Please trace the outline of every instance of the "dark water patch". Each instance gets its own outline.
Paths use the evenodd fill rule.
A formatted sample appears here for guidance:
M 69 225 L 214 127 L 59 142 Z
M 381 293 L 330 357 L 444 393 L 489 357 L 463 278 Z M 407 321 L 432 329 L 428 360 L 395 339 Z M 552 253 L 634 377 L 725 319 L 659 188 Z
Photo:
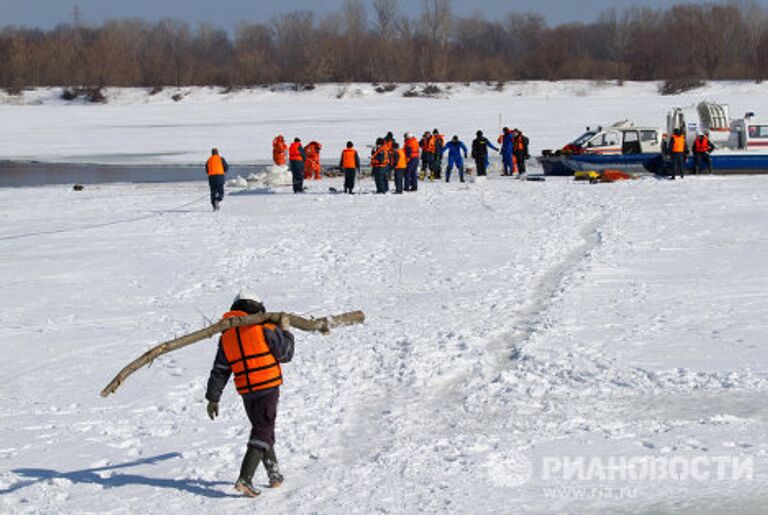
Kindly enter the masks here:
M 205 181 L 206 176 L 204 165 L 110 165 L 0 161 L 0 187 L 24 187 L 69 184 L 77 184 L 132 183 L 165 183 L 172 182 Z M 228 177 L 244 176 L 263 171 L 266 165 L 231 165 Z

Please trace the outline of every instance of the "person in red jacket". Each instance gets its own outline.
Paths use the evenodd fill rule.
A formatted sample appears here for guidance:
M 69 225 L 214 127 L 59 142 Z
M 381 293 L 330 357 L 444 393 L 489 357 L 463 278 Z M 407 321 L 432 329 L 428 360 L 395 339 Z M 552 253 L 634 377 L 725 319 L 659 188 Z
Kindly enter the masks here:
M 288 148 L 282 135 L 278 135 L 273 141 L 273 162 L 278 166 L 282 166 L 286 164 L 286 158 L 285 153 Z
M 268 323 L 238 327 L 225 331 L 220 338 L 216 355 L 208 381 L 206 394 L 208 415 L 213 421 L 219 414 L 219 404 L 223 390 L 230 378 L 234 373 L 234 384 L 243 401 L 244 407 L 252 426 L 245 455 L 242 461 L 240 473 L 234 487 L 245 496 L 256 497 L 261 493 L 251 482 L 259 464 L 263 462 L 271 488 L 279 487 L 285 479 L 279 470 L 275 449 L 275 423 L 280 392 L 279 388 L 283 381 L 280 363 L 290 363 L 294 352 L 294 337 L 289 330 L 289 319 L 284 315 L 279 327 Z M 241 292 L 235 298 L 228 312 L 222 316 L 226 319 L 266 312 L 263 303 L 253 294 Z
M 320 152 L 323 146 L 319 142 L 315 141 L 311 141 L 305 148 L 306 155 L 305 166 L 305 179 L 310 179 L 314 177 L 315 180 L 321 180 Z

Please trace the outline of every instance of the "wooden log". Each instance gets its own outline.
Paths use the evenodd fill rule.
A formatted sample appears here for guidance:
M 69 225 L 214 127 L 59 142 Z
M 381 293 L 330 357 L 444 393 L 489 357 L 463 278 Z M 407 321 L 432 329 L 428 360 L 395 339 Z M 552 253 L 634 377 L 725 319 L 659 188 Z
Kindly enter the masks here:
M 278 312 L 263 313 L 224 319 L 210 326 L 192 333 L 157 345 L 124 367 L 115 377 L 101 392 L 101 396 L 105 397 L 114 392 L 125 380 L 129 376 L 137 370 L 152 363 L 159 356 L 184 347 L 237 327 L 265 323 L 280 325 L 282 319 L 286 316 L 290 326 L 303 331 L 328 334 L 332 328 L 363 323 L 366 318 L 361 310 L 338 315 L 319 318 L 307 319 L 295 314 Z

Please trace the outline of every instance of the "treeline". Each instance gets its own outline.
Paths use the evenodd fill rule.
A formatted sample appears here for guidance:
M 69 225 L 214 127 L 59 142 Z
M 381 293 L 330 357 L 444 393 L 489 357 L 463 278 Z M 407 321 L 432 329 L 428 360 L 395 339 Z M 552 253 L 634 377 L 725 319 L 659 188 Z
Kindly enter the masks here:
M 241 24 L 233 34 L 205 23 L 194 29 L 182 22 L 167 19 L 154 24 L 134 19 L 109 21 L 97 27 L 61 25 L 51 30 L 7 27 L 0 30 L 0 87 L 14 92 L 30 86 L 140 86 L 160 89 L 165 86 L 210 85 L 236 87 L 284 82 L 315 84 L 325 82 L 413 82 L 590 79 L 594 80 L 723 79 L 763 80 L 768 74 L 768 15 L 757 4 L 746 2 L 722 4 L 684 4 L 661 10 L 640 7 L 604 11 L 593 24 L 572 23 L 549 27 L 540 15 L 509 13 L 490 19 L 479 16 L 459 17 L 452 12 L 450 0 L 421 0 L 420 4 L 408 2 L 407 13 L 400 9 L 396 0 L 373 0 L 372 6 L 359 0 L 347 0 L 340 12 L 320 17 L 310 12 L 293 12 L 277 17 L 267 24 Z

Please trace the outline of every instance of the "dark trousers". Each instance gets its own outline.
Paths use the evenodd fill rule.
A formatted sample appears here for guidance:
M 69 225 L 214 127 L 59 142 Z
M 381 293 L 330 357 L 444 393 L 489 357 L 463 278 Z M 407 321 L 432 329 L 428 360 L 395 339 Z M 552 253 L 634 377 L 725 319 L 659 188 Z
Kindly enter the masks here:
M 354 188 L 355 182 L 356 169 L 344 169 L 345 180 L 344 181 L 344 193 L 352 193 Z
M 248 443 L 248 446 L 265 450 L 274 445 L 275 441 L 275 424 L 277 413 L 277 409 L 279 398 L 279 388 L 273 388 L 262 394 L 259 392 L 243 397 L 243 401 L 246 412 L 252 426 Z
M 422 152 L 421 161 L 421 172 L 432 171 L 433 162 L 435 158 L 434 154 L 430 152 Z
M 431 167 L 434 179 L 440 179 L 442 170 L 442 158 L 437 154 L 436 154 Z
M 502 155 L 504 175 L 512 175 L 514 172 L 514 167 L 513 154 L 510 152 L 503 152 Z
M 673 167 L 672 174 L 672 178 L 679 174 L 681 178 L 684 176 L 685 160 L 685 154 L 682 152 L 673 152 L 672 155 L 672 163 Z
M 419 158 L 415 157 L 408 161 L 406 170 L 405 175 L 405 191 L 417 191 L 418 187 L 418 176 L 417 174 L 419 162 Z
M 517 164 L 519 174 L 526 173 L 525 156 L 525 151 L 515 151 L 514 154 Z
M 694 165 L 695 173 L 699 174 L 701 170 L 701 166 L 703 162 L 707 164 L 709 174 L 712 174 L 712 164 L 711 157 L 708 153 L 704 152 L 698 152 L 694 154 Z
M 395 177 L 394 177 L 396 193 L 403 193 L 404 189 L 405 169 L 397 168 L 399 169 L 395 169 Z
M 476 168 L 477 172 L 476 176 L 486 176 L 487 162 L 487 156 L 483 156 L 475 159 Z
M 376 192 L 382 194 L 387 192 L 388 188 L 388 183 L 386 175 L 388 170 L 385 168 L 373 168 L 373 177 L 375 182 L 376 188 Z
M 293 182 L 293 193 L 299 193 L 303 191 L 304 173 L 304 161 L 296 161 L 292 160 L 290 163 L 290 169 L 292 174 Z
M 211 203 L 214 207 L 217 202 L 223 201 L 224 195 L 225 175 L 221 174 L 222 175 L 208 175 L 208 180 L 210 189 Z

